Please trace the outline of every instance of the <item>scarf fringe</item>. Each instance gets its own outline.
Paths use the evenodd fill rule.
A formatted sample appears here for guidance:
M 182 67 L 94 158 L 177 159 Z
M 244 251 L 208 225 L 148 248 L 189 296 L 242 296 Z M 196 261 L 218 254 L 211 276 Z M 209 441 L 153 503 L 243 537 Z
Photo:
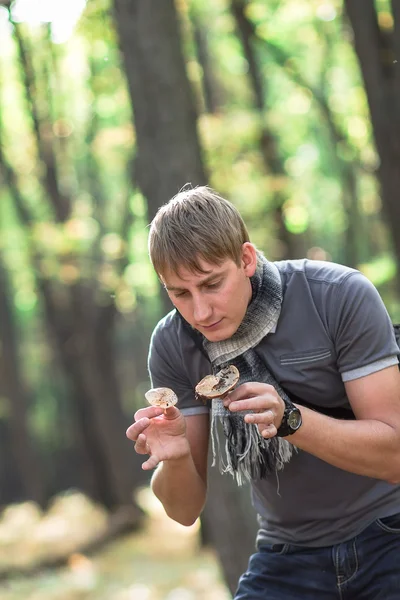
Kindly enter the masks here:
M 290 459 L 293 453 L 294 446 L 282 438 L 276 437 L 266 439 L 262 437 L 256 425 L 246 423 L 240 415 L 231 415 L 228 419 L 214 413 L 211 422 L 212 466 L 215 466 L 217 454 L 219 458 L 219 469 L 221 473 L 228 473 L 232 475 L 240 487 L 248 481 L 262 479 L 272 472 L 282 470 L 284 466 Z M 224 450 L 221 449 L 220 432 L 219 427 L 222 426 L 224 435 L 226 440 Z
M 287 397 L 255 350 L 256 345 L 277 325 L 282 303 L 282 285 L 278 268 L 273 263 L 269 263 L 259 251 L 257 257 L 257 269 L 251 280 L 252 298 L 242 322 L 232 338 L 213 343 L 203 338 L 204 348 L 211 362 L 214 373 L 231 363 L 238 368 L 240 375 L 240 384 L 255 381 L 272 385 L 283 399 Z M 262 437 L 256 425 L 246 423 L 244 419 L 245 413 L 233 413 L 225 408 L 221 399 L 217 398 L 211 402 L 211 434 L 213 458 L 213 465 L 215 465 L 217 452 L 219 456 L 219 468 L 222 473 L 230 473 L 240 486 L 247 481 L 262 479 L 273 473 L 277 474 L 290 459 L 294 451 L 294 446 L 284 439 L 277 437 L 266 439 Z M 225 445 L 219 438 L 218 425 L 222 425 L 222 431 L 225 438 Z

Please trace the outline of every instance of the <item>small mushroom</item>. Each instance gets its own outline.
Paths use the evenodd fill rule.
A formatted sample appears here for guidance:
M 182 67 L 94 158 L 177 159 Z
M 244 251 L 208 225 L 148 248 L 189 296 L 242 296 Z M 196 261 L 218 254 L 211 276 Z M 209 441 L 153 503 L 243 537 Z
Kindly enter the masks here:
M 240 375 L 238 370 L 234 365 L 226 366 L 214 375 L 209 375 L 203 378 L 195 387 L 196 397 L 201 399 L 204 403 L 208 400 L 225 397 L 227 393 L 235 387 L 239 380 Z
M 173 406 L 177 403 L 178 399 L 175 393 L 169 388 L 152 388 L 145 393 L 145 397 L 148 402 L 153 406 L 162 407 L 160 408 L 166 409 Z

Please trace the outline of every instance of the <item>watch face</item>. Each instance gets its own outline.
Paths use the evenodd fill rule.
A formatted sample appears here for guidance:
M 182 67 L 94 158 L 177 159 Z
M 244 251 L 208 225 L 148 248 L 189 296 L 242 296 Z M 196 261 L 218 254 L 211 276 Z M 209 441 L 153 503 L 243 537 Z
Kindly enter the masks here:
M 294 410 L 288 415 L 287 422 L 288 424 L 291 429 L 296 430 L 300 427 L 302 421 L 301 420 L 301 416 L 300 411 L 296 410 Z

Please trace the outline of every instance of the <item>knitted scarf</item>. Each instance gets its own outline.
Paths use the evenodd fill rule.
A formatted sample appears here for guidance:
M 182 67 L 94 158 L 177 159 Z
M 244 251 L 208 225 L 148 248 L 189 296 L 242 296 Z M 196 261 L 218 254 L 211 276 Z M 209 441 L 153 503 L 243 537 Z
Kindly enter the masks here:
M 211 362 L 214 374 L 226 365 L 233 364 L 238 368 L 240 375 L 239 384 L 251 381 L 261 382 L 272 385 L 284 400 L 288 397 L 269 372 L 267 366 L 259 359 L 255 348 L 266 335 L 275 329 L 280 313 L 282 301 L 282 287 L 279 272 L 275 265 L 267 261 L 261 253 L 257 251 L 257 266 L 255 274 L 251 279 L 252 297 L 244 318 L 238 329 L 231 338 L 218 342 L 211 342 L 203 337 L 203 346 Z M 211 435 L 214 466 L 218 454 L 220 472 L 230 472 L 240 486 L 246 480 L 265 478 L 268 474 L 282 469 L 285 463 L 290 460 L 293 450 L 292 444 L 279 437 L 264 439 L 260 434 L 257 425 L 246 423 L 243 418 L 245 413 L 233 413 L 224 407 L 222 399 L 217 398 L 212 401 L 211 412 Z M 219 423 L 221 424 L 226 444 L 221 444 Z

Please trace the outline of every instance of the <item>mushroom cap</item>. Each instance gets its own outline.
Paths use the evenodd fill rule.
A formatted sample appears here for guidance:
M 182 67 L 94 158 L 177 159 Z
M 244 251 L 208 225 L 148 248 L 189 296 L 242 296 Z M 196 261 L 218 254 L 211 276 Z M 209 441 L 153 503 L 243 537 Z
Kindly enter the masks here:
M 222 398 L 231 390 L 235 387 L 239 380 L 240 375 L 238 370 L 234 365 L 226 366 L 214 375 L 209 375 L 205 377 L 196 385 L 195 390 L 197 396 L 204 399 Z
M 174 391 L 169 388 L 152 388 L 145 393 L 145 398 L 152 406 L 156 406 L 165 409 L 175 405 L 177 403 L 178 399 Z

